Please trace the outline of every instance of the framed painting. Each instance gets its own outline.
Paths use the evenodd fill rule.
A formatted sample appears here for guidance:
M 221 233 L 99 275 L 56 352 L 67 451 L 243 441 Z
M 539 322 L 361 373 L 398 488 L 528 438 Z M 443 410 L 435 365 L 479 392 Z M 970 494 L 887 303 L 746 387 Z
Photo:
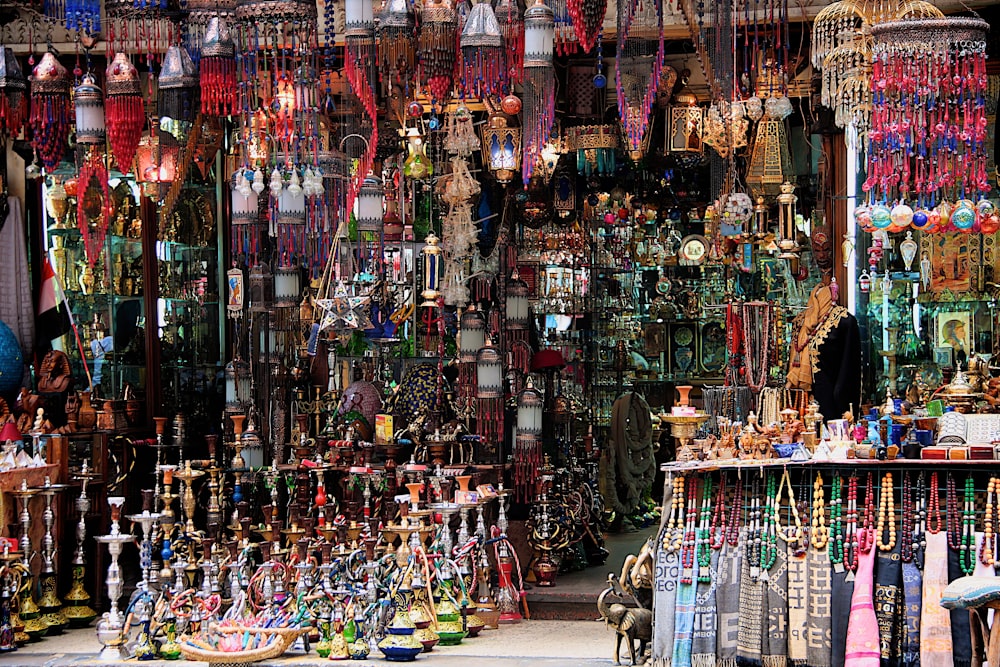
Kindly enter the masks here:
M 936 314 L 934 321 L 934 344 L 935 350 L 946 348 L 952 351 L 953 361 L 961 361 L 965 359 L 972 348 L 973 335 L 970 311 L 944 311 Z

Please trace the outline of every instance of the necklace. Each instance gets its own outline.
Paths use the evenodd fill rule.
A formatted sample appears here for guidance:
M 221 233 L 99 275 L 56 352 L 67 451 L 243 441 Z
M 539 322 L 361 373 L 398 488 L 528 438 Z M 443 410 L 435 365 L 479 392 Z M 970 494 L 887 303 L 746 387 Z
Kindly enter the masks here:
M 721 476 L 710 527 L 709 542 L 711 549 L 716 550 L 720 549 L 723 545 L 725 541 L 726 521 L 725 509 L 726 499 L 726 475 L 724 472 Z
M 917 479 L 917 484 L 915 492 L 916 512 L 915 511 L 914 560 L 920 569 L 923 567 L 923 558 L 926 548 L 927 516 L 927 506 L 926 483 L 924 472 L 920 472 Z
M 892 474 L 888 472 L 883 476 L 878 510 L 878 520 L 876 530 L 876 543 L 881 552 L 891 552 L 895 546 L 897 537 L 895 522 L 895 509 L 893 493 L 893 483 Z M 883 539 L 888 522 L 888 541 Z
M 675 553 L 681 546 L 683 526 L 683 510 L 685 478 L 681 476 L 673 478 L 673 486 L 671 498 L 671 507 L 663 542 L 663 546 L 667 553 Z
M 690 584 L 693 580 L 693 569 L 695 554 L 695 545 L 696 537 L 695 528 L 698 515 L 697 492 L 698 480 L 693 475 L 687 485 L 688 489 L 687 502 L 687 514 L 681 548 L 681 562 L 682 570 L 681 583 Z
M 761 531 L 761 512 L 760 489 L 759 481 L 755 479 L 752 487 L 749 513 L 748 518 L 748 527 L 751 533 L 745 543 L 746 557 L 750 567 L 751 579 L 756 580 L 760 574 L 760 555 L 762 542 Z
M 930 493 L 927 506 L 927 518 L 926 531 L 932 534 L 936 534 L 940 532 L 941 528 L 941 522 L 939 502 L 939 483 L 937 471 L 931 473 L 930 482 Z
M 959 559 L 960 566 L 965 576 L 971 576 L 975 568 L 975 530 L 976 526 L 975 509 L 975 492 L 974 481 L 972 475 L 967 475 L 965 482 L 962 522 L 962 529 Z
M 810 540 L 813 549 L 822 550 L 826 548 L 829 541 L 830 532 L 826 525 L 826 520 L 824 502 L 823 480 L 820 472 L 817 472 L 813 487 L 813 491 Z
M 766 478 L 766 504 L 764 509 L 760 564 L 761 569 L 766 579 L 767 573 L 775 563 L 777 554 L 777 490 L 773 475 L 768 474 Z
M 701 512 L 699 522 L 696 555 L 698 566 L 698 572 L 697 579 L 699 583 L 709 583 L 711 579 L 711 522 L 712 514 L 711 510 L 712 478 L 707 476 L 702 486 Z
M 947 477 L 946 486 L 946 529 L 948 545 L 951 550 L 958 551 L 961 545 L 962 536 L 961 532 L 964 527 L 959 516 L 956 487 L 953 475 L 949 473 Z
M 844 564 L 848 571 L 847 580 L 852 582 L 857 568 L 859 555 L 859 547 L 857 521 L 858 517 L 857 508 L 857 477 L 853 474 L 848 481 L 848 493 L 846 519 L 845 540 L 846 548 Z
M 758 391 L 766 384 L 768 372 L 768 364 L 770 356 L 770 328 L 771 306 L 766 303 L 744 303 L 743 308 L 743 327 L 746 352 L 745 356 L 747 385 L 753 390 Z
M 828 554 L 835 571 L 839 573 L 844 572 L 844 552 L 843 509 L 841 494 L 842 490 L 842 480 L 839 473 L 834 475 L 831 486 L 830 519 L 830 534 L 831 538 L 828 542 Z
M 995 498 L 997 491 L 998 478 L 991 477 L 988 484 L 986 496 L 986 501 L 984 517 L 983 539 L 979 554 L 980 562 L 986 566 L 994 566 L 996 562 L 996 551 L 994 527 L 994 512 L 996 507 Z
M 733 504 L 729 514 L 729 524 L 726 530 L 726 543 L 733 547 L 738 546 L 740 529 L 743 510 L 743 501 L 742 478 L 738 478 L 736 484 L 733 500 Z
M 785 543 L 793 545 L 795 556 L 804 553 L 805 545 L 803 538 L 803 532 L 802 523 L 796 503 L 795 497 L 788 470 L 786 468 L 781 479 L 774 504 L 775 508 L 776 533 Z M 780 520 L 780 514 L 782 491 L 787 487 L 789 502 L 789 512 L 795 524 L 794 530 L 790 524 L 787 529 L 781 529 Z
M 900 550 L 902 562 L 913 562 L 913 545 L 915 534 L 916 518 L 913 503 L 913 498 L 910 473 L 906 471 L 903 477 L 901 499 L 902 506 L 901 519 Z
M 868 553 L 874 544 L 875 510 L 875 494 L 873 480 L 873 473 L 869 472 L 867 480 L 866 489 L 865 509 L 862 527 L 860 534 L 860 544 L 862 553 Z

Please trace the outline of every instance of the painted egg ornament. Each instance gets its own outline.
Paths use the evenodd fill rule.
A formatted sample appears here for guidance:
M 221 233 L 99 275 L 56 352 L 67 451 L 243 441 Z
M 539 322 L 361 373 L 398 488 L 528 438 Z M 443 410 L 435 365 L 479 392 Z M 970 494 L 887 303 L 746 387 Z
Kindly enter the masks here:
M 870 209 L 866 206 L 856 208 L 855 213 L 855 220 L 857 225 L 864 231 L 870 233 L 873 229 Z
M 914 216 L 914 212 L 912 208 L 903 202 L 899 202 L 891 211 L 891 217 L 892 225 L 895 229 L 892 231 L 902 231 L 910 225 Z
M 522 104 L 521 99 L 514 95 L 506 95 L 501 102 L 501 108 L 503 112 L 509 115 L 516 115 L 522 110 Z
M 871 215 L 872 225 L 877 229 L 887 229 L 892 223 L 892 218 L 890 209 L 886 206 L 881 204 L 877 204 L 871 208 Z
M 424 109 L 422 104 L 416 101 L 408 103 L 407 109 L 407 113 L 410 118 L 416 118 L 420 117 L 424 113 Z
M 976 222 L 976 212 L 972 203 L 968 200 L 961 200 L 951 213 L 951 222 L 959 231 L 968 232 L 972 230 Z
M 981 218 L 980 225 L 980 231 L 985 234 L 993 234 L 1000 230 L 1000 217 L 996 213 L 992 213 Z
M 985 199 L 980 199 L 976 206 L 976 210 L 979 217 L 982 218 L 994 214 L 996 211 L 996 206 L 991 200 L 983 198 Z
M 939 231 L 942 225 L 941 218 L 941 214 L 939 210 L 935 208 L 927 212 L 928 221 L 924 231 L 931 232 Z
M 916 230 L 921 231 L 925 230 L 929 224 L 929 217 L 927 211 L 923 209 L 919 209 L 914 212 L 911 222 L 911 226 Z
M 946 202 L 942 202 L 934 209 L 939 215 L 938 229 L 945 229 L 951 222 L 952 206 Z

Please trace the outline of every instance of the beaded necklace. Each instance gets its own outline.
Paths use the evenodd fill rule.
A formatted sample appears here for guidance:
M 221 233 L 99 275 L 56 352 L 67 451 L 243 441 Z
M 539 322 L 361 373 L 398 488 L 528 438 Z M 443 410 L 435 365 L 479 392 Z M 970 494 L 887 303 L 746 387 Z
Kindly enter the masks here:
M 844 570 L 844 542 L 843 519 L 843 502 L 841 497 L 842 487 L 842 479 L 839 473 L 834 475 L 831 487 L 830 520 L 830 538 L 828 542 L 828 554 L 835 571 L 841 574 Z
M 983 539 L 979 554 L 979 558 L 981 563 L 986 566 L 995 566 L 996 560 L 997 547 L 995 543 L 994 520 L 994 513 L 997 508 L 997 503 L 995 503 L 995 494 L 997 493 L 998 477 L 991 477 L 987 488 L 984 521 Z
M 688 484 L 687 505 L 687 513 L 681 549 L 681 562 L 682 570 L 681 583 L 690 584 L 693 580 L 693 570 L 695 555 L 696 534 L 695 530 L 698 513 L 697 494 L 698 480 L 693 475 Z
M 683 527 L 684 479 L 683 475 L 673 478 L 673 486 L 671 498 L 671 507 L 663 541 L 663 546 L 667 553 L 675 553 L 681 546 Z
M 878 519 L 876 531 L 876 542 L 879 550 L 883 552 L 891 552 L 895 546 L 897 537 L 895 522 L 895 507 L 893 493 L 893 480 L 891 472 L 886 472 L 882 480 L 878 511 Z M 883 540 L 886 530 L 886 524 L 888 524 L 888 540 Z
M 762 576 L 767 577 L 767 573 L 775 563 L 777 554 L 777 489 L 773 475 L 768 474 L 766 478 L 766 495 L 763 519 L 763 531 L 760 553 L 761 553 L 760 564 Z
M 795 497 L 788 470 L 785 469 L 779 485 L 774 504 L 774 511 L 777 535 L 786 543 L 792 545 L 796 556 L 804 552 L 805 544 L 803 537 L 802 523 L 796 503 Z M 782 492 L 787 487 L 789 503 L 789 512 L 795 524 L 794 530 L 789 522 L 788 528 L 781 529 L 780 514 Z
M 860 534 L 860 544 L 862 553 L 868 553 L 874 544 L 875 512 L 875 493 L 873 479 L 873 473 L 869 472 L 867 480 L 866 489 L 865 509 L 862 527 Z
M 716 497 L 715 504 L 710 529 L 709 542 L 711 549 L 716 550 L 721 549 L 725 541 L 726 521 L 726 514 L 725 510 L 726 500 L 726 476 L 724 472 L 721 477 Z
M 830 531 L 826 525 L 826 518 L 824 504 L 824 500 L 823 479 L 820 472 L 817 472 L 813 485 L 813 489 L 810 540 L 811 544 L 814 549 L 821 550 L 825 549 L 829 541 Z
M 910 473 L 906 471 L 902 481 L 901 504 L 901 521 L 900 550 L 902 562 L 913 562 L 913 545 L 915 534 L 916 518 L 913 503 L 913 498 Z
M 699 583 L 709 583 L 711 579 L 711 516 L 712 477 L 706 477 L 702 485 L 701 508 L 696 549 L 696 555 L 698 566 L 697 579 Z
M 736 484 L 733 500 L 733 505 L 729 515 L 729 524 L 726 530 L 726 543 L 733 547 L 738 546 L 740 533 L 740 526 L 742 525 L 743 501 L 742 478 L 738 478 Z
M 962 527 L 959 560 L 960 566 L 965 576 L 971 576 L 975 569 L 975 530 L 976 526 L 975 507 L 975 492 L 974 481 L 972 475 L 967 475 L 965 482 L 964 499 L 962 518 Z
M 857 568 L 859 547 L 857 522 L 858 518 L 857 507 L 857 477 L 853 475 L 849 478 L 848 487 L 845 538 L 846 550 L 844 560 L 844 565 L 848 571 L 847 580 L 854 581 L 854 573 Z
M 926 531 L 932 534 L 936 534 L 940 532 L 942 526 L 941 522 L 939 502 L 939 481 L 937 471 L 931 473 L 930 482 L 930 491 L 927 508 L 927 518 Z
M 755 479 L 752 486 L 748 522 L 749 534 L 745 543 L 746 557 L 750 567 L 750 574 L 752 579 L 756 580 L 760 576 L 761 546 L 763 541 L 761 535 L 761 508 L 759 480 Z
M 956 487 L 953 475 L 949 473 L 947 477 L 946 486 L 946 528 L 948 545 L 951 550 L 956 551 L 960 549 L 962 538 L 962 520 L 959 515 Z
M 915 492 L 916 512 L 914 543 L 914 560 L 918 566 L 922 570 L 927 542 L 926 543 L 927 523 L 927 506 L 926 483 L 924 472 L 920 472 L 917 479 L 917 484 Z

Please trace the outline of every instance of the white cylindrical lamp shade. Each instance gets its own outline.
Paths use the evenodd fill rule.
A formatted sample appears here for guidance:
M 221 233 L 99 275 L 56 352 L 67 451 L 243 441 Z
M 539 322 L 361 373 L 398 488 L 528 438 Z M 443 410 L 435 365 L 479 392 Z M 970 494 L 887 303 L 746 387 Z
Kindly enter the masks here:
M 300 191 L 293 193 L 290 188 L 284 187 L 278 199 L 277 214 L 277 224 L 282 225 L 305 225 L 306 219 L 306 199 L 304 193 Z
M 252 190 L 251 183 L 247 176 L 248 172 L 241 170 L 234 175 L 231 185 L 231 200 L 232 224 L 239 225 L 256 224 L 258 219 L 259 195 Z
M 526 282 L 521 279 L 516 270 L 507 284 L 505 311 L 508 328 L 512 330 L 522 330 L 528 328 L 530 321 L 529 288 Z
M 486 320 L 484 314 L 473 305 L 461 315 L 460 323 L 459 360 L 464 363 L 474 363 L 478 352 L 485 344 Z
M 500 354 L 488 339 L 485 346 L 478 351 L 476 359 L 477 369 L 477 386 L 476 397 L 482 399 L 503 398 L 503 363 Z
M 540 435 L 542 431 L 544 400 L 542 394 L 534 387 L 529 378 L 528 384 L 518 396 L 517 405 L 517 416 L 516 435 Z
M 346 0 L 345 5 L 345 29 L 348 31 L 362 29 L 370 30 L 374 28 L 374 9 L 372 0 Z
M 525 67 L 551 65 L 553 60 L 555 24 L 553 10 L 546 5 L 542 0 L 537 1 L 524 12 L 524 47 L 525 51 L 524 62 Z
M 91 74 L 87 74 L 83 78 L 81 84 L 74 89 L 74 102 L 77 137 L 77 142 L 81 144 L 100 145 L 106 142 L 106 131 L 105 116 L 102 91 Z
M 285 265 L 278 268 L 275 272 L 275 295 L 276 305 L 281 305 L 285 306 L 297 304 L 301 288 L 300 283 L 300 272 L 298 267 L 294 265 Z
M 359 231 L 381 233 L 383 225 L 384 209 L 384 193 L 381 180 L 371 175 L 364 179 L 357 198 L 357 224 Z

